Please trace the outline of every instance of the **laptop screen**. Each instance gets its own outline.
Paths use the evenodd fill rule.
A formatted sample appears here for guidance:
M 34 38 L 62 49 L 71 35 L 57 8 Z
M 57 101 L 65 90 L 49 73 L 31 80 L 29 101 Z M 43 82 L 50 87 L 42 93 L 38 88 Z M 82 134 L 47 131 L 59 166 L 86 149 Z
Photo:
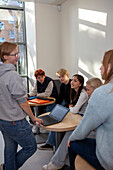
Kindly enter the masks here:
M 69 108 L 67 108 L 61 105 L 57 104 L 53 109 L 50 114 L 50 116 L 51 116 L 57 119 L 58 120 L 62 120 L 69 111 Z

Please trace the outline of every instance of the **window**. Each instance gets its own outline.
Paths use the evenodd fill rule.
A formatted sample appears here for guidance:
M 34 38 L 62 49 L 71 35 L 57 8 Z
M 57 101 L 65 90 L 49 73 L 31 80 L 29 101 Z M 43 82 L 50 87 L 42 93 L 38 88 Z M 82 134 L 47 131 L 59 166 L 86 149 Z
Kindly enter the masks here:
M 24 9 L 24 3 L 19 1 L 7 0 L 0 0 L 0 43 L 5 41 L 14 42 L 18 44 L 20 56 L 20 60 L 19 58 L 17 69 L 19 73 L 20 74 L 25 76 L 26 75 L 27 77 L 27 68 L 26 51 L 26 47 L 25 30 L 25 26 Z
M 26 77 L 27 80 L 27 67 L 26 48 L 25 25 L 25 12 L 24 14 L 25 9 L 24 6 L 24 2 L 9 0 L 0 0 L 0 43 L 5 41 L 14 42 L 18 44 L 19 52 L 20 56 L 17 67 L 17 70 L 20 75 Z

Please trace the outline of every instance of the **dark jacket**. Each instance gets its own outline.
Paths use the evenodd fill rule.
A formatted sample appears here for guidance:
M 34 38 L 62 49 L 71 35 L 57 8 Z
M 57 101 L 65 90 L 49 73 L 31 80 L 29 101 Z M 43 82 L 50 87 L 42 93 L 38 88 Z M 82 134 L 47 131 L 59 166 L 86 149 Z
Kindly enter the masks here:
M 44 82 L 41 84 L 38 80 L 37 83 L 37 91 L 38 93 L 42 93 L 45 92 L 46 89 L 50 81 L 52 81 L 53 83 L 53 88 L 52 93 L 50 97 L 55 97 L 53 98 L 58 99 L 58 93 L 54 82 L 53 79 L 51 79 L 51 78 L 46 76 Z
M 62 104 L 63 101 L 67 102 L 66 103 L 65 107 L 69 107 L 70 101 L 70 92 L 71 84 L 70 86 L 71 79 L 70 79 L 68 84 L 66 86 L 63 82 L 60 87 L 60 91 L 58 99 L 58 103 L 61 104 Z

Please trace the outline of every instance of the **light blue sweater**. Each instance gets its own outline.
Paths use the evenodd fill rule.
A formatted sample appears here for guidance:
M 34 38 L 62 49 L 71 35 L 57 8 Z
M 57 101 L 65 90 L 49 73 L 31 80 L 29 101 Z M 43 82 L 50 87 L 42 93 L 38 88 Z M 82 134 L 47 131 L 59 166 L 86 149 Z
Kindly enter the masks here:
M 96 130 L 96 154 L 99 161 L 103 167 L 107 170 L 113 170 L 113 78 L 109 83 L 100 87 L 94 91 L 88 103 L 88 105 L 84 116 L 80 122 L 78 126 L 73 132 L 69 139 L 71 141 L 80 140 L 85 139 L 92 130 Z

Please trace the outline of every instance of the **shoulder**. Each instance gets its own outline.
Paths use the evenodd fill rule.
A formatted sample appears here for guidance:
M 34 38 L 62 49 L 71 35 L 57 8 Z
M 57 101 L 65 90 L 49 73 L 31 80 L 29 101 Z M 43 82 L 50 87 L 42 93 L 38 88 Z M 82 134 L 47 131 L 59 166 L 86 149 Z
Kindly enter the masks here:
M 71 87 L 71 79 L 69 79 L 69 83 L 66 85 L 69 87 Z
M 16 71 L 12 71 L 12 70 L 8 72 L 7 73 L 8 77 L 10 80 L 14 80 L 14 81 L 22 79 L 21 78 L 21 77 Z
M 112 90 L 113 86 L 113 83 L 112 86 L 109 82 L 108 84 L 103 85 L 94 90 L 93 94 L 91 95 L 94 97 L 99 97 L 103 96 L 107 94 Z
M 109 83 L 104 85 L 103 85 L 94 90 L 94 91 L 91 96 L 88 103 L 93 103 L 91 104 L 98 103 L 96 104 L 103 103 L 105 104 L 105 103 L 108 98 L 108 96 L 111 96 L 109 95 L 108 95 L 112 89 L 113 88 L 113 84 L 112 87 Z
M 84 100 L 88 100 L 88 95 L 86 91 L 87 90 L 82 89 L 82 90 L 80 94 L 80 98 L 82 98 Z
M 70 84 L 72 80 L 70 78 L 69 80 L 69 84 Z
M 53 81 L 53 79 L 47 76 L 46 76 L 45 80 L 49 81 Z
M 79 94 L 81 95 L 88 96 L 87 92 L 85 91 L 87 90 L 82 89 L 81 93 Z

